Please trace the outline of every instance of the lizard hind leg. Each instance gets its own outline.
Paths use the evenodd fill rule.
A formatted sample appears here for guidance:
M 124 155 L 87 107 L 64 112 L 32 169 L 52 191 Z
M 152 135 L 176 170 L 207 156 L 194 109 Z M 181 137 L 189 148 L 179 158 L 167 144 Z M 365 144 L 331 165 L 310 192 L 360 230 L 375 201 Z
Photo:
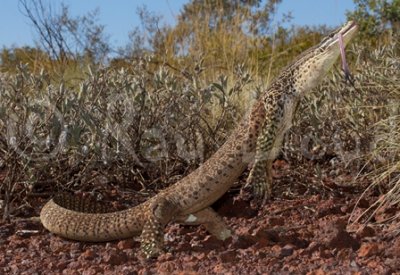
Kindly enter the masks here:
M 221 240 L 225 240 L 232 235 L 231 231 L 220 216 L 210 207 L 206 207 L 206 208 L 194 213 L 177 217 L 176 221 L 183 224 L 190 225 L 200 225 L 200 224 L 204 225 L 207 231 L 218 239 Z
M 173 203 L 164 198 L 161 198 L 154 201 L 149 207 L 148 212 L 146 216 L 147 220 L 144 225 L 140 238 L 141 242 L 141 251 L 145 254 L 146 258 L 152 258 L 156 257 L 163 251 L 164 245 L 164 228 L 168 222 L 172 220 L 176 213 L 175 213 L 177 209 Z

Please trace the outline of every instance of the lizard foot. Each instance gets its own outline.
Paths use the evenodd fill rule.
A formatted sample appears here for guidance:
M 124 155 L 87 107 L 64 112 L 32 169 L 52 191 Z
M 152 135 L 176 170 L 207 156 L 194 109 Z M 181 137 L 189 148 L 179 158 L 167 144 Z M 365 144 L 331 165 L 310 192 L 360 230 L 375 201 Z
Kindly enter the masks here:
M 141 236 L 141 248 L 147 259 L 156 257 L 163 252 L 164 242 L 164 227 L 172 218 L 175 215 L 178 208 L 165 197 L 161 197 L 156 200 L 150 205 L 149 210 L 147 217 L 147 220 L 144 225 Z
M 256 177 L 251 173 L 248 178 L 244 187 L 242 188 L 240 196 L 244 199 L 247 200 L 253 200 L 258 205 L 265 205 L 267 201 L 271 199 L 271 188 L 270 184 L 267 179 L 266 175 Z
M 157 247 L 155 243 L 148 243 L 146 244 L 142 244 L 141 246 L 141 250 L 147 259 L 156 258 L 165 251 L 162 248 L 158 247 Z
M 223 219 L 210 207 L 207 207 L 203 209 L 194 213 L 188 215 L 178 216 L 175 220 L 181 223 L 189 225 L 194 225 L 203 224 L 208 232 L 214 236 L 218 239 L 224 241 L 232 236 L 232 232 L 225 223 Z
M 163 253 L 163 232 L 162 227 L 160 224 L 153 222 L 147 222 L 144 226 L 141 236 L 141 250 L 144 254 L 147 259 L 151 258 L 155 258 L 162 253 Z

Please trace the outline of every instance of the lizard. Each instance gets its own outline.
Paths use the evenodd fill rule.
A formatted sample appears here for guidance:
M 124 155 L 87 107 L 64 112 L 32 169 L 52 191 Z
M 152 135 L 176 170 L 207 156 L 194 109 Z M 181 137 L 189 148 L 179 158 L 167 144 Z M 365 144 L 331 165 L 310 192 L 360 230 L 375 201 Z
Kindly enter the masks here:
M 337 60 L 343 47 L 352 39 L 357 31 L 357 24 L 351 21 L 324 37 L 321 42 L 303 53 L 285 68 L 253 105 L 227 140 L 209 159 L 188 175 L 141 204 L 124 210 L 107 213 L 97 213 L 96 209 L 74 197 L 59 195 L 48 201 L 41 210 L 40 217 L 43 226 L 51 232 L 64 238 L 90 242 L 101 242 L 140 236 L 141 250 L 147 258 L 158 256 L 163 251 L 164 241 L 164 227 L 171 222 L 195 225 L 203 224 L 208 232 L 221 240 L 229 238 L 232 233 L 223 220 L 210 206 L 226 192 L 250 164 L 254 160 L 246 185 L 251 187 L 256 197 L 267 198 L 271 195 L 272 173 L 272 161 L 276 158 L 286 132 L 290 127 L 297 107 L 304 94 L 316 87 Z

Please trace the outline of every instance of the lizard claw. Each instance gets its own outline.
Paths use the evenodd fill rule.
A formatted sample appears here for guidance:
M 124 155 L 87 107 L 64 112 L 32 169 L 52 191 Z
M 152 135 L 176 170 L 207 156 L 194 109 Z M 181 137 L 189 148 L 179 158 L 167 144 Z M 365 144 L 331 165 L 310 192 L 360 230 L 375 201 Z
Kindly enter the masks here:
M 271 199 L 271 193 L 270 186 L 267 180 L 267 177 L 261 177 L 255 178 L 251 173 L 248 178 L 244 187 L 242 188 L 241 193 L 241 197 L 246 200 L 251 200 L 255 201 L 257 205 L 265 205 L 267 201 Z
M 165 251 L 162 248 L 158 247 L 157 247 L 155 243 L 147 243 L 141 245 L 141 250 L 147 260 L 148 259 L 156 258 Z

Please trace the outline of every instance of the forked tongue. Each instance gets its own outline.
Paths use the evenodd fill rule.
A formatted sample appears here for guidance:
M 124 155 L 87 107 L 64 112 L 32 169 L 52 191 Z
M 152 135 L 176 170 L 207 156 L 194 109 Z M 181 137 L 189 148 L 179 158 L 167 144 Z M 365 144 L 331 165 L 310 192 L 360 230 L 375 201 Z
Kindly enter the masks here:
M 345 49 L 343 41 L 343 37 L 341 33 L 338 34 L 338 39 L 340 51 L 342 64 L 342 70 L 344 71 L 346 80 L 347 79 L 350 79 L 351 74 L 347 63 L 345 53 Z

